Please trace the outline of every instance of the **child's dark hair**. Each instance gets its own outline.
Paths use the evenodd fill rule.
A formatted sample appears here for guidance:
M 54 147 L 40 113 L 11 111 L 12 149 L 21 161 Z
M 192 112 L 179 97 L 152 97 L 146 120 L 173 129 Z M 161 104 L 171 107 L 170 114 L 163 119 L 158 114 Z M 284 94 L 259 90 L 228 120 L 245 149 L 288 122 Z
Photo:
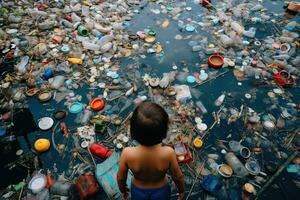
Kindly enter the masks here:
M 161 143 L 166 136 L 168 128 L 169 120 L 168 114 L 166 112 L 162 107 L 157 104 L 149 102 L 145 102 L 138 105 L 134 111 L 130 123 L 130 127 L 131 137 L 137 141 L 142 145 L 149 146 L 155 145 Z

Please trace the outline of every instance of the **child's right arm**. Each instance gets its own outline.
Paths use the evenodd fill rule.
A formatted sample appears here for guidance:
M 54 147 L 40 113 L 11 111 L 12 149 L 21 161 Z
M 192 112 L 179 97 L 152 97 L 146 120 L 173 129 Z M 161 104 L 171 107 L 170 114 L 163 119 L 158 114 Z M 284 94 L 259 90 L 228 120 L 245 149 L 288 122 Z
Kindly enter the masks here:
M 178 163 L 177 160 L 175 152 L 172 148 L 170 154 L 171 154 L 170 159 L 170 169 L 172 174 L 172 178 L 176 185 L 179 193 L 183 193 L 184 191 L 184 177 L 182 173 Z

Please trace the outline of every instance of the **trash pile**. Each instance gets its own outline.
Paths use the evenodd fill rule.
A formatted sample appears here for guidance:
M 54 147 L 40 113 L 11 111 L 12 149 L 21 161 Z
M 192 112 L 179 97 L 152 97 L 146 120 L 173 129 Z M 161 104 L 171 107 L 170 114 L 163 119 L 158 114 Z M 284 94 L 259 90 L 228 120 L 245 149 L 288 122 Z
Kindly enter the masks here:
M 276 1 L 267 1 L 278 7 L 286 6 L 286 13 L 279 13 L 267 7 L 263 1 L 211 1 L 117 0 L 93 0 L 89 1 L 69 0 L 39 1 L 4 1 L 0 3 L 0 47 L 2 56 L 0 62 L 0 115 L 0 142 L 8 146 L 13 142 L 20 142 L 20 147 L 11 150 L 18 156 L 14 164 L 8 163 L 4 165 L 5 171 L 20 167 L 26 169 L 27 177 L 17 182 L 0 185 L 0 196 L 5 199 L 115 199 L 121 198 L 115 179 L 120 151 L 125 147 L 138 145 L 130 136 L 128 129 L 131 112 L 136 105 L 144 101 L 153 101 L 163 106 L 169 114 L 171 121 L 167 138 L 163 142 L 173 147 L 185 176 L 186 189 L 185 198 L 248 199 L 261 196 L 284 169 L 293 174 L 294 180 L 299 186 L 299 158 L 298 151 L 300 143 L 299 128 L 299 76 L 300 72 L 299 39 L 299 3 L 291 2 L 285 5 Z M 154 63 L 165 66 L 163 72 L 155 68 Z M 185 60 L 178 61 L 177 56 L 186 55 Z M 196 61 L 188 62 L 189 58 L 196 55 Z M 176 194 L 176 186 L 172 184 L 172 194 Z

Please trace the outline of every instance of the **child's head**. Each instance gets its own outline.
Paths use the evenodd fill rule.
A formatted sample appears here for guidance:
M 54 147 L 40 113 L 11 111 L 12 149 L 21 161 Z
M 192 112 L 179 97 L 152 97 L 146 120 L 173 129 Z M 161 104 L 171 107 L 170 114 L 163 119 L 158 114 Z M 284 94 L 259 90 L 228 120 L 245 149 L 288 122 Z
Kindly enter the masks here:
M 167 113 L 162 107 L 157 104 L 149 102 L 145 102 L 138 105 L 134 111 L 130 123 L 130 130 L 132 138 L 138 141 L 141 145 L 150 146 L 155 145 L 161 143 L 166 136 L 168 128 L 169 118 Z

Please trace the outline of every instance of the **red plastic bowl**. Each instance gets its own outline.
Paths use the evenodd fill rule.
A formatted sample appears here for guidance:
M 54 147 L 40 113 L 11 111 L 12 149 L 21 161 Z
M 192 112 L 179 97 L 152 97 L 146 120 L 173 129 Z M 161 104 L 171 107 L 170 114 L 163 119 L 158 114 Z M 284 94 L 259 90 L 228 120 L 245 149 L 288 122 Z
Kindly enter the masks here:
M 209 66 L 213 68 L 218 69 L 222 67 L 224 63 L 224 58 L 221 56 L 217 54 L 213 55 L 208 58 L 208 62 Z
M 99 111 L 103 109 L 105 105 L 104 101 L 100 98 L 97 98 L 93 99 L 90 103 L 91 110 L 92 109 L 96 111 Z
M 276 83 L 283 87 L 291 87 L 295 85 L 296 84 L 295 79 L 291 76 L 290 76 L 288 72 L 284 70 L 281 70 L 281 71 L 273 75 L 273 79 L 277 82 Z

